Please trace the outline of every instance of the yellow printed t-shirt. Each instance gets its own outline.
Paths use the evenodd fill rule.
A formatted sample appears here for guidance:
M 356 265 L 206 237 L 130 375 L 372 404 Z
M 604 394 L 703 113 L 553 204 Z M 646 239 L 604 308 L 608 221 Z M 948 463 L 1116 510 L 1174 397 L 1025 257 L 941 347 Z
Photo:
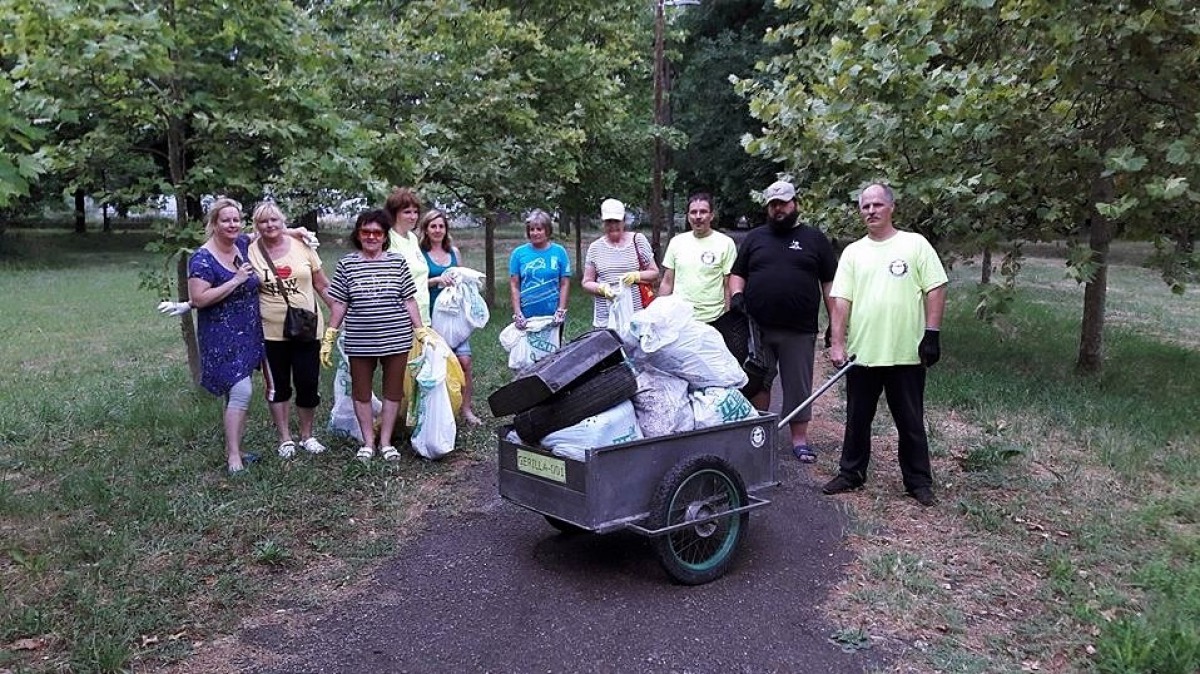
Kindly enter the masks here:
M 831 296 L 846 299 L 852 303 L 848 328 L 847 353 L 855 355 L 860 364 L 870 366 L 914 365 L 920 362 L 917 350 L 925 328 L 924 294 L 948 282 L 947 276 L 936 252 L 924 237 L 916 233 L 900 231 L 885 241 L 879 242 L 865 237 L 850 244 L 842 253 L 831 289 Z
M 313 283 L 313 273 L 321 269 L 321 261 L 316 252 L 287 236 L 290 248 L 284 257 L 273 260 L 287 298 L 292 306 L 309 310 L 318 314 L 318 337 L 324 332 L 324 317 L 318 306 Z M 264 337 L 266 341 L 283 341 L 283 325 L 287 304 L 280 292 L 280 286 L 267 263 L 259 245 L 255 243 L 249 246 L 249 260 L 260 279 L 259 297 Z
M 674 285 L 672 293 L 694 305 L 694 319 L 703 322 L 712 322 L 724 312 L 724 289 L 725 279 L 730 273 L 737 255 L 736 245 L 732 239 L 721 232 L 713 231 L 708 237 L 698 238 L 691 232 L 680 233 L 671 239 L 663 259 L 663 266 L 674 271 Z

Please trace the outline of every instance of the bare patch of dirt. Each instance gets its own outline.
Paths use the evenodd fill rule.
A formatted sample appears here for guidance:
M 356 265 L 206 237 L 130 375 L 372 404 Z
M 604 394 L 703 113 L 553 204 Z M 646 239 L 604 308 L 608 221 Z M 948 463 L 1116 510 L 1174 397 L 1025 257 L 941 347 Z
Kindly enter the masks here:
M 862 629 L 878 645 L 903 656 L 892 672 L 925 672 L 973 661 L 988 671 L 1068 671 L 1078 664 L 1092 636 L 1083 625 L 1070 619 L 1049 586 L 1051 579 L 1042 552 L 1049 543 L 1070 541 L 1090 508 L 1119 507 L 1120 483 L 1110 471 L 1094 466 L 1094 458 L 1055 432 L 1037 439 L 1035 451 L 1023 458 L 1012 483 L 986 486 L 963 469 L 965 457 L 986 433 L 951 410 L 927 410 L 927 420 L 942 450 L 932 458 L 940 505 L 926 509 L 905 497 L 897 461 L 895 429 L 879 423 L 887 431 L 874 437 L 871 477 L 864 489 L 837 497 L 856 519 L 845 539 L 857 560 L 846 567 L 846 578 L 836 587 L 824 609 L 829 620 L 843 629 Z M 814 422 L 816 441 L 839 447 L 844 425 Z M 829 394 L 817 402 L 816 418 L 842 417 L 843 396 Z M 825 479 L 837 472 L 837 452 L 822 453 L 815 479 Z M 1031 622 L 1053 615 L 1055 628 L 1031 630 Z M 828 376 L 833 368 L 818 364 L 818 378 Z M 1037 636 L 1033 644 L 1021 635 Z

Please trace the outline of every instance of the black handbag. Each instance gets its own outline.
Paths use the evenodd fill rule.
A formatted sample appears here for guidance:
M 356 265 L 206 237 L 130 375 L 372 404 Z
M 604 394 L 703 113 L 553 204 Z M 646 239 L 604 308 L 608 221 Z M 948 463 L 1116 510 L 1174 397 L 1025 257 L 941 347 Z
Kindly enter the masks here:
M 313 311 L 291 305 L 279 274 L 262 240 L 258 239 L 259 249 L 275 277 L 279 292 L 287 305 L 283 326 L 283 337 L 288 340 L 302 342 L 312 342 L 317 340 L 318 320 L 318 315 Z

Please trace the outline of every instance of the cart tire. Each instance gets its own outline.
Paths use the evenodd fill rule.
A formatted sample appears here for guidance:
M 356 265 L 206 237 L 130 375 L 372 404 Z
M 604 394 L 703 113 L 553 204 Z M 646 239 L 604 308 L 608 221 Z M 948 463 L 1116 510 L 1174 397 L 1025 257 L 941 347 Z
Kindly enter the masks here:
M 650 525 L 654 530 L 747 505 L 747 492 L 740 474 L 724 459 L 711 455 L 700 455 L 676 464 L 662 480 L 651 503 Z M 687 585 L 698 585 L 712 581 L 724 575 L 731 565 L 741 540 L 748 528 L 749 514 L 744 512 L 664 534 L 653 539 L 656 552 L 665 571 L 677 582 Z
M 585 533 L 588 531 L 582 527 L 550 515 L 543 515 L 547 522 L 561 533 L 565 535 L 573 535 Z
M 576 424 L 587 418 L 609 409 L 615 405 L 636 395 L 637 391 L 636 377 L 629 365 L 623 363 L 608 368 L 556 395 L 547 402 L 537 405 L 514 416 L 513 425 L 522 441 L 536 443 L 549 434 Z

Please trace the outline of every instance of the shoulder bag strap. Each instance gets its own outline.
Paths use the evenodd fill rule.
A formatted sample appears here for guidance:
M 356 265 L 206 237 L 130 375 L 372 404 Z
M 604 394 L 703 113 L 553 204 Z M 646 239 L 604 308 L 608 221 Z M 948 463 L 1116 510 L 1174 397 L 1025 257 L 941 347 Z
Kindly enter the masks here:
M 285 303 L 290 309 L 290 302 L 285 291 L 282 281 L 270 255 L 266 248 L 262 238 L 257 241 L 259 249 L 265 260 L 275 277 L 276 284 L 280 293 L 285 301 Z

